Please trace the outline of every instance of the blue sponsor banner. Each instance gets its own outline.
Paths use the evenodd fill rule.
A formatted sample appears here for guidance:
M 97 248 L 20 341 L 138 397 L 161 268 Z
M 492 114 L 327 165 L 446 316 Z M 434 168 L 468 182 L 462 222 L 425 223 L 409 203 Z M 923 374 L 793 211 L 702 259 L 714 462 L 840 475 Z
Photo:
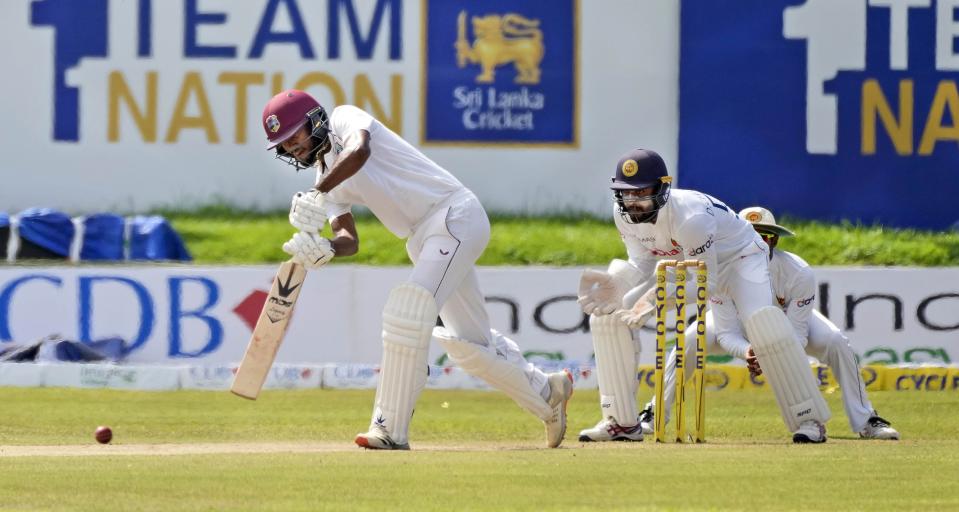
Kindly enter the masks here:
M 930 0 L 926 6 L 893 2 L 893 7 L 868 4 L 866 0 L 819 1 L 773 0 L 740 0 L 736 2 L 683 1 L 681 10 L 680 117 L 679 168 L 682 187 L 707 191 L 737 208 L 760 204 L 777 213 L 824 220 L 846 219 L 894 226 L 943 229 L 959 220 L 959 208 L 955 207 L 959 185 L 959 5 L 953 1 Z
M 425 2 L 424 43 L 423 141 L 427 143 L 504 143 L 577 145 L 577 70 L 578 46 L 576 28 L 577 0 L 536 1 L 502 0 L 437 0 Z

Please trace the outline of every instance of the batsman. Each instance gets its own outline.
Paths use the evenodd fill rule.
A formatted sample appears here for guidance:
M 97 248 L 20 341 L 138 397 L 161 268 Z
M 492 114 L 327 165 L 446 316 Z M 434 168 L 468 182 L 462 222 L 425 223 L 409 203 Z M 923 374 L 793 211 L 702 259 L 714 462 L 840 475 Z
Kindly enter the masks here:
M 287 90 L 273 97 L 263 110 L 262 120 L 271 151 L 298 169 L 316 167 L 316 181 L 313 191 L 294 195 L 289 219 L 299 231 L 282 248 L 307 269 L 318 269 L 333 258 L 353 255 L 359 250 L 359 238 L 352 213 L 352 205 L 366 206 L 393 235 L 406 239 L 406 251 L 414 266 L 408 280 L 392 288 L 382 314 L 383 356 L 369 431 L 356 435 L 355 443 L 364 448 L 388 450 L 409 449 L 409 429 L 414 406 L 428 379 L 428 351 L 432 338 L 441 344 L 455 364 L 510 396 L 514 401 L 545 423 L 548 447 L 559 447 L 566 429 L 566 405 L 573 391 L 572 377 L 568 370 L 547 375 L 526 360 L 516 343 L 491 328 L 474 266 L 489 241 L 490 226 L 486 212 L 475 195 L 453 176 L 368 113 L 352 105 L 337 106 L 330 114 L 311 96 L 299 90 Z M 328 220 L 332 229 L 332 240 L 319 235 Z M 445 327 L 435 328 L 438 314 Z
M 652 284 L 657 262 L 663 259 L 696 259 L 706 263 L 709 299 L 712 304 L 729 304 L 743 324 L 756 356 L 773 390 L 785 423 L 796 443 L 820 443 L 826 440 L 825 423 L 830 419 L 830 412 L 810 370 L 806 356 L 793 334 L 791 324 L 781 309 L 773 306 L 769 268 L 769 249 L 751 225 L 719 200 L 702 192 L 673 188 L 663 159 L 654 150 L 638 149 L 625 154 L 618 162 L 611 183 L 615 224 L 624 242 L 629 261 L 613 260 L 607 271 L 585 270 L 581 278 L 578 299 L 584 313 L 589 314 L 599 383 L 602 418 L 597 425 L 580 433 L 579 441 L 643 440 L 643 432 L 636 402 L 637 370 L 640 348 L 638 330 L 655 312 L 655 288 Z M 673 284 L 667 291 L 667 297 L 672 295 Z

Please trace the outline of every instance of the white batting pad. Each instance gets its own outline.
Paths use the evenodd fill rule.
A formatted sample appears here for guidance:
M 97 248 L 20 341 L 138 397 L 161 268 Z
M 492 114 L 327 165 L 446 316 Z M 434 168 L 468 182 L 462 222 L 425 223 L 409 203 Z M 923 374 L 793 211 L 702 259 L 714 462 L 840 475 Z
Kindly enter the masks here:
M 544 421 L 548 420 L 552 415 L 552 409 L 537 389 L 534 389 L 523 369 L 507 361 L 505 354 L 498 353 L 495 348 L 484 347 L 456 337 L 444 328 L 436 327 L 433 331 L 433 335 L 444 347 L 451 360 L 468 373 L 482 379 L 493 387 L 503 392 L 525 409 Z
M 428 350 L 432 330 L 436 323 L 437 307 L 432 294 L 418 285 L 409 282 L 398 285 L 391 291 L 383 312 L 383 354 L 372 422 L 384 426 L 394 442 L 402 444 L 407 442 L 409 425 L 415 403 L 425 385 L 428 375 Z
M 619 425 L 628 427 L 636 424 L 638 414 L 636 395 L 638 385 L 637 374 L 637 362 L 639 355 L 639 345 L 626 325 L 617 315 L 606 315 L 600 316 L 590 315 L 590 325 L 594 348 L 600 395 L 601 411 L 604 417 L 613 417 Z
M 773 389 L 784 420 L 790 431 L 795 432 L 802 421 L 815 420 L 824 423 L 831 417 L 828 407 L 820 392 L 811 371 L 807 357 L 794 336 L 790 322 L 781 310 L 771 305 L 760 309 L 744 322 L 746 332 L 767 381 Z

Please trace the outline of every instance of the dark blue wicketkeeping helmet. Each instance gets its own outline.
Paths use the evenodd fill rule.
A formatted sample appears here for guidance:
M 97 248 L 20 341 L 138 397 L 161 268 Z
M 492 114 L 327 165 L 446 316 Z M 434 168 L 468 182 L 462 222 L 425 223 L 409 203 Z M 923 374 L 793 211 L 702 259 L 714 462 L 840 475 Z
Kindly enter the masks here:
M 671 179 L 663 159 L 654 151 L 643 149 L 636 149 L 623 156 L 617 164 L 611 187 L 619 213 L 626 222 L 633 224 L 647 222 L 655 222 L 658 212 L 668 201 Z M 628 201 L 624 199 L 624 191 L 646 189 L 652 187 L 652 193 L 638 197 L 630 197 Z

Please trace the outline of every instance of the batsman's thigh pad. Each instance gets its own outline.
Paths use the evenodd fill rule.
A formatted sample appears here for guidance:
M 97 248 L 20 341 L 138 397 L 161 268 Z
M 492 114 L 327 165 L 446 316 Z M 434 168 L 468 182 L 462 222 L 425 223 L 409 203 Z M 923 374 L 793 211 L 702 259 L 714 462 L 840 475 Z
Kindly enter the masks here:
M 638 344 L 627 325 L 616 315 L 590 315 L 590 322 L 596 362 L 596 370 L 598 377 L 602 412 L 604 417 L 613 417 L 620 426 L 636 425 L 638 413 L 636 395 L 638 385 L 637 374 Z
M 794 432 L 798 429 L 801 422 L 808 420 L 816 420 L 824 424 L 831 416 L 827 405 L 820 392 L 811 371 L 807 356 L 795 339 L 791 324 L 783 312 L 776 307 L 768 306 L 760 309 L 744 322 L 746 332 L 767 381 L 773 389 L 787 427 Z
M 454 336 L 444 328 L 436 327 L 433 331 L 433 335 L 442 345 L 452 361 L 469 374 L 481 378 L 493 387 L 505 393 L 521 406 L 544 421 L 551 417 L 552 409 L 537 389 L 533 388 L 529 378 L 524 370 L 508 361 L 505 354 L 499 354 L 494 348 L 482 346 Z
M 406 442 L 409 423 L 415 402 L 425 385 L 428 374 L 428 351 L 432 330 L 436 323 L 437 309 L 432 293 L 417 285 L 409 282 L 398 285 L 391 291 L 383 312 L 383 354 L 373 422 L 385 420 L 387 429 L 393 440 L 398 443 Z

